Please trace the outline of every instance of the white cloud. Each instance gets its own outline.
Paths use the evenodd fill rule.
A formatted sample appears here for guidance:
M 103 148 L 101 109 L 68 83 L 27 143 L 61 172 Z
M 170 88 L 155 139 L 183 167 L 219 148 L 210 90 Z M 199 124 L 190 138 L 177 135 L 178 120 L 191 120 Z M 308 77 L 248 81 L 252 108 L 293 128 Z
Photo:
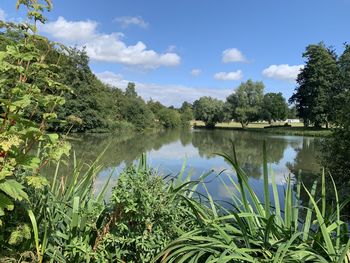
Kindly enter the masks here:
M 237 70 L 239 71 L 229 72 L 220 72 L 215 74 L 214 77 L 217 80 L 222 80 L 226 81 L 233 80 L 239 80 L 243 78 L 243 74 L 241 70 Z
M 0 9 L 0 20 L 5 21 L 6 19 L 6 14 L 4 10 Z
M 246 60 L 246 59 L 242 53 L 241 51 L 236 48 L 230 48 L 232 49 L 227 49 L 223 51 L 222 56 L 222 62 L 226 63 L 235 62 L 245 62 Z
M 154 69 L 163 66 L 176 66 L 181 63 L 181 59 L 179 55 L 173 52 L 158 53 L 154 50 L 148 49 L 144 43 L 140 41 L 133 45 L 128 45 L 120 39 L 125 35 L 116 32 L 108 34 L 100 33 L 97 29 L 98 23 L 90 20 L 84 21 L 67 21 L 64 17 L 60 17 L 55 21 L 47 23 L 40 28 L 41 31 L 69 45 L 78 45 L 81 47 L 85 46 L 87 53 L 91 59 L 101 61 L 116 63 L 120 63 L 125 65 L 138 66 L 148 69 Z
M 95 74 L 99 79 L 105 83 L 110 85 L 113 86 L 119 87 L 120 84 L 122 84 L 124 88 L 125 82 L 124 84 L 123 76 L 120 74 L 116 74 L 112 72 L 108 71 L 104 71 L 106 72 L 96 73 Z M 127 82 L 126 83 L 127 85 Z
M 202 72 L 202 70 L 200 69 L 192 69 L 191 71 L 191 75 L 196 77 L 200 75 Z
M 181 85 L 171 84 L 162 85 L 162 84 L 149 83 L 145 83 L 135 82 L 137 91 L 140 96 L 146 100 L 153 99 L 159 101 L 163 104 L 168 106 L 172 105 L 177 106 L 181 106 L 183 101 L 193 102 L 202 96 L 211 96 L 223 100 L 230 94 L 232 93 L 232 89 L 219 89 L 199 87 L 190 87 Z M 110 72 L 104 72 L 100 73 L 96 73 L 96 76 L 104 82 L 122 89 L 125 89 L 129 81 L 124 79 L 120 75 Z
M 262 74 L 266 77 L 271 78 L 284 80 L 295 81 L 300 71 L 304 66 L 305 65 L 298 65 L 290 66 L 287 64 L 281 64 L 279 65 L 272 65 L 267 68 L 263 70 Z
M 135 17 L 129 16 L 125 16 L 123 17 L 119 17 L 114 19 L 114 21 L 120 23 L 123 28 L 126 28 L 132 25 L 137 26 L 143 28 L 147 28 L 149 25 L 149 23 L 142 19 L 143 18 L 139 16 Z
M 53 37 L 62 41 L 66 41 L 69 43 L 75 42 L 78 43 L 87 41 L 92 40 L 98 36 L 97 29 L 98 23 L 94 21 L 89 20 L 83 21 L 68 21 L 63 17 L 59 17 L 55 22 L 49 22 L 45 24 L 40 26 L 41 31 L 50 35 Z

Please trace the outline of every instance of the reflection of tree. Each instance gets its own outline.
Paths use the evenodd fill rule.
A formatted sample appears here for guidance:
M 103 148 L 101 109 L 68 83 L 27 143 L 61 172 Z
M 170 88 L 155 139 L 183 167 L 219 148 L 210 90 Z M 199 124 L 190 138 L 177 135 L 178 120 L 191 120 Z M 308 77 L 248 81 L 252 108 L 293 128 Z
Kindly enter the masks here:
M 314 181 L 319 178 L 321 169 L 317 159 L 317 154 L 319 150 L 317 141 L 314 141 L 317 139 L 308 138 L 304 138 L 302 144 L 295 148 L 295 150 L 297 153 L 293 163 L 288 163 L 287 166 L 294 175 L 298 175 L 300 172 L 301 179 L 306 188 L 310 190 L 312 186 Z M 301 195 L 301 199 L 307 203 L 309 198 L 306 192 L 302 190 Z
M 190 127 L 186 127 L 182 129 L 180 133 L 180 140 L 182 145 L 185 146 L 191 143 L 192 141 L 192 133 L 190 129 Z
M 190 140 L 188 133 L 191 134 L 190 131 L 174 130 L 167 130 L 162 132 L 152 133 L 141 133 L 125 135 L 115 134 L 83 135 L 73 135 L 71 142 L 72 148 L 75 152 L 78 160 L 90 164 L 94 162 L 98 156 L 107 148 L 107 150 L 98 163 L 104 167 L 117 167 L 123 162 L 128 165 L 140 157 L 142 153 L 153 150 L 159 150 L 164 144 L 168 144 L 176 141 L 180 139 L 180 133 L 184 144 L 185 143 Z M 47 173 L 52 174 L 52 167 L 49 167 Z M 66 170 L 64 167 L 62 171 Z
M 313 141 L 316 139 L 308 138 L 304 138 L 302 145 L 295 148 L 297 154 L 295 158 L 293 163 L 288 163 L 287 165 L 291 172 L 296 175 L 300 172 L 303 180 L 312 182 L 316 179 L 315 175 L 318 175 L 320 170 L 320 166 L 317 161 L 316 154 L 318 150 L 317 142 Z
M 288 145 L 288 142 L 282 138 L 273 137 L 258 133 L 235 131 L 213 130 L 211 131 L 198 131 L 194 132 L 192 142 L 193 146 L 197 148 L 201 157 L 212 158 L 215 153 L 224 153 L 232 154 L 232 150 L 231 141 L 235 142 L 234 143 L 238 160 L 242 168 L 246 171 L 248 175 L 257 178 L 261 177 L 261 168 L 263 160 L 262 152 L 263 148 L 263 141 L 266 140 L 268 163 L 278 163 L 283 157 L 284 151 Z

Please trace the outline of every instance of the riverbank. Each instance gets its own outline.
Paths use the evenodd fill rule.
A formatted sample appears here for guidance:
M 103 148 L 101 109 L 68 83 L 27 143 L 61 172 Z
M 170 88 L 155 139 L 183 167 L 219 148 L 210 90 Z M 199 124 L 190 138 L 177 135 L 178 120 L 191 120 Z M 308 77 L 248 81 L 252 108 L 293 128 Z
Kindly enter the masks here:
M 317 128 L 311 127 L 305 128 L 302 123 L 292 123 L 288 126 L 284 126 L 284 122 L 273 123 L 273 127 L 269 127 L 269 124 L 264 122 L 262 123 L 251 123 L 244 129 L 242 128 L 240 123 L 236 122 L 232 122 L 228 123 L 220 123 L 216 124 L 215 129 L 232 130 L 246 131 L 268 133 L 287 135 L 305 136 L 318 137 L 325 137 L 331 134 L 331 129 L 321 128 Z M 200 121 L 192 121 L 191 124 L 193 128 L 198 129 L 206 129 L 204 122 Z

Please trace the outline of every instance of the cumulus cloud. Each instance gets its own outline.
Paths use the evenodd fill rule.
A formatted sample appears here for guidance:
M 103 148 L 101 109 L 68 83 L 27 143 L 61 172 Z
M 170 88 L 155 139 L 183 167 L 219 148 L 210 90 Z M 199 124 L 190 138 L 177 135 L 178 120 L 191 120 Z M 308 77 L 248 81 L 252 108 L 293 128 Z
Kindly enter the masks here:
M 137 91 L 140 96 L 146 100 L 153 99 L 159 101 L 163 104 L 169 106 L 173 105 L 179 107 L 183 101 L 193 102 L 202 96 L 211 96 L 223 100 L 230 94 L 232 93 L 232 89 L 217 89 L 201 87 L 190 87 L 181 85 L 171 84 L 162 85 L 162 84 L 149 83 L 145 83 L 135 82 Z M 121 75 L 110 72 L 106 72 L 96 73 L 96 76 L 102 81 L 113 86 L 123 89 L 125 89 L 129 81 L 124 79 L 123 79 Z
M 105 62 L 120 63 L 125 65 L 138 66 L 148 69 L 154 69 L 163 66 L 176 66 L 181 63 L 181 59 L 179 55 L 173 52 L 160 53 L 148 48 L 141 40 L 134 45 L 128 45 L 122 40 L 123 34 L 114 32 L 109 34 L 100 33 L 97 29 L 98 23 L 90 20 L 82 21 L 67 21 L 64 17 L 60 17 L 55 21 L 47 23 L 40 28 L 41 31 L 69 45 L 78 45 L 86 48 L 87 53 L 91 59 Z
M 120 23 L 120 25 L 124 28 L 126 28 L 130 26 L 137 26 L 143 28 L 147 28 L 149 25 L 149 23 L 144 20 L 143 19 L 142 17 L 138 16 L 134 17 L 130 16 L 126 16 L 122 17 L 119 17 L 114 19 L 114 21 Z
M 6 19 L 6 14 L 4 10 L 0 9 L 0 20 L 5 21 Z
M 97 29 L 98 23 L 94 21 L 89 20 L 83 21 L 68 21 L 63 17 L 59 17 L 56 21 L 47 23 L 40 26 L 41 31 L 50 35 L 53 37 L 62 41 L 67 41 L 68 43 L 86 41 L 93 40 L 97 35 Z
M 266 77 L 271 78 L 283 80 L 295 81 L 300 71 L 304 66 L 305 65 L 297 65 L 291 66 L 287 64 L 281 64 L 279 65 L 272 65 L 267 68 L 263 70 L 262 74 Z
M 226 63 L 235 62 L 245 62 L 246 60 L 246 59 L 242 53 L 241 51 L 236 48 L 230 48 L 232 49 L 227 49 L 223 51 L 222 56 L 222 62 Z
M 219 72 L 214 75 L 214 77 L 216 80 L 220 80 L 229 81 L 239 80 L 243 78 L 243 74 L 241 70 L 237 70 L 239 71 L 229 72 Z
M 202 72 L 202 70 L 200 69 L 192 69 L 191 71 L 191 75 L 196 77 L 200 75 Z

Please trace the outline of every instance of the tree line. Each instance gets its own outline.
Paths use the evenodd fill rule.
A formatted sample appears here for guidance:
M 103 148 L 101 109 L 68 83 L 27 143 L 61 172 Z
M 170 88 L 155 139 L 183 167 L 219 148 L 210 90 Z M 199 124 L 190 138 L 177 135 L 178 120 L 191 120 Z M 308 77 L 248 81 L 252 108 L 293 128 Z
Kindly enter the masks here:
M 295 108 L 289 108 L 285 98 L 283 97 L 282 93 L 268 93 L 264 94 L 264 84 L 260 81 L 255 82 L 251 80 L 242 83 L 233 93 L 227 97 L 225 102 L 211 97 L 202 97 L 193 103 L 193 107 L 194 115 L 197 120 L 201 120 L 205 122 L 206 127 L 211 128 L 215 127 L 215 123 L 234 120 L 238 122 L 245 128 L 249 123 L 262 120 L 268 121 L 270 124 L 274 121 L 284 120 L 287 118 L 296 118 Z
M 48 44 L 43 40 L 37 40 L 36 45 L 36 52 L 46 54 L 43 63 L 48 65 L 54 63 L 58 64 L 55 70 L 56 77 L 61 83 L 70 89 L 61 93 L 63 99 L 65 103 L 56 107 L 57 120 L 49 123 L 47 128 L 52 131 L 65 132 L 97 132 L 124 131 L 128 129 L 140 131 L 157 128 L 175 128 L 186 124 L 193 118 L 191 112 L 185 107 L 177 109 L 173 107 L 167 107 L 159 102 L 151 99 L 147 102 L 137 94 L 135 84 L 130 82 L 125 90 L 105 84 L 97 78 L 89 66 L 89 58 L 84 50 L 79 50 L 75 48 L 71 48 L 60 45 L 60 49 L 56 48 L 52 48 L 47 51 L 45 46 L 53 44 L 50 40 Z M 8 46 L 23 41 L 24 37 L 20 30 L 12 29 L 0 32 L 0 51 L 5 52 Z M 35 121 L 39 121 L 44 111 L 39 107 L 31 118 Z M 7 94 L 0 94 L 0 98 L 5 99 Z M 32 115 L 32 109 L 27 109 L 28 115 Z M 0 114 L 6 111 L 0 108 Z M 47 95 L 50 95 L 50 91 L 46 91 Z

